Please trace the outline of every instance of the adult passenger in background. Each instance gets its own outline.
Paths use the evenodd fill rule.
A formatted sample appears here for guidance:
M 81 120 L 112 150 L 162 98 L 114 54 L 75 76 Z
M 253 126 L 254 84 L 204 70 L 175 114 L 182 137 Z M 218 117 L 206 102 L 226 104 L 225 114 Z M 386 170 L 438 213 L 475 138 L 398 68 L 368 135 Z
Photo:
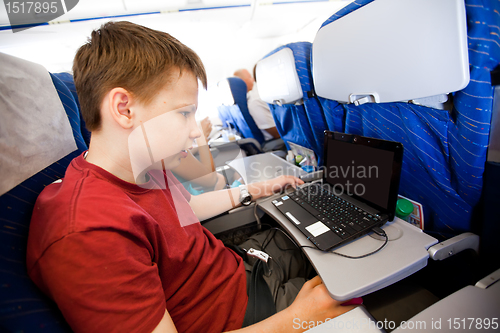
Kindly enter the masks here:
M 281 137 L 278 132 L 271 112 L 267 103 L 262 100 L 259 95 L 255 77 L 255 66 L 254 69 L 254 78 L 247 69 L 240 69 L 235 71 L 233 75 L 242 79 L 247 84 L 247 103 L 248 109 L 257 126 L 262 132 L 266 141 L 279 138 Z

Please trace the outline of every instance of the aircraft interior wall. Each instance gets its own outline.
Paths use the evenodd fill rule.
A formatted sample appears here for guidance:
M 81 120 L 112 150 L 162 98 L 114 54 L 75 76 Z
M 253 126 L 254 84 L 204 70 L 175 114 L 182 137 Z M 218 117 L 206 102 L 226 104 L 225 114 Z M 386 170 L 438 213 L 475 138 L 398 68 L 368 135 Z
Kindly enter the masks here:
M 217 106 L 219 102 L 216 92 L 217 82 L 231 75 L 237 68 L 246 68 L 251 71 L 256 62 L 275 48 L 290 42 L 303 41 L 312 42 L 318 29 L 325 19 L 351 1 L 344 1 L 276 1 L 272 3 L 256 0 L 205 0 L 193 1 L 189 0 L 161 1 L 114 0 L 108 1 L 84 0 L 79 2 L 73 10 L 54 20 L 56 24 L 42 25 L 14 33 L 8 28 L 9 22 L 4 5 L 0 7 L 0 52 L 41 64 L 52 73 L 70 71 L 75 51 L 84 43 L 92 30 L 109 20 L 126 20 L 169 33 L 198 53 L 205 65 L 209 81 L 208 92 L 201 91 L 198 118 L 209 116 L 217 122 Z
M 393 25 L 395 3 L 409 16 L 422 18 L 427 29 L 432 21 L 426 14 L 418 16 L 400 0 L 385 0 L 390 6 L 380 11 L 399 37 L 380 48 L 383 33 L 373 33 L 373 37 L 349 35 L 351 31 L 372 32 L 382 19 L 373 14 L 369 23 L 356 18 L 352 26 L 333 29 L 324 41 L 331 49 L 311 52 L 318 43 L 318 31 L 329 31 L 327 20 L 344 7 L 349 6 L 334 16 L 337 23 L 349 15 L 362 13 L 362 6 L 384 2 L 371 0 L 67 0 L 79 3 L 74 9 L 49 23 L 13 33 L 5 7 L 0 3 L 0 52 L 43 65 L 53 76 L 40 69 L 49 81 L 29 80 L 40 85 L 30 89 L 14 75 L 2 81 L 7 102 L 28 100 L 25 106 L 4 107 L 21 122 L 16 127 L 27 128 L 24 116 L 41 106 L 40 118 L 51 121 L 56 117 L 44 112 L 55 110 L 44 98 L 50 94 L 39 91 L 39 86 L 56 87 L 57 97 L 53 91 L 63 121 L 69 119 L 68 136 L 74 150 L 19 181 L 0 196 L 0 216 L 3 225 L 0 234 L 0 264 L 3 275 L 0 279 L 0 331 L 9 324 L 17 332 L 66 331 L 66 321 L 54 303 L 43 296 L 26 273 L 26 247 L 30 225 L 35 200 L 44 187 L 61 180 L 70 161 L 88 149 L 89 134 L 80 118 L 69 75 L 75 53 L 95 29 L 109 21 L 128 21 L 171 34 L 196 52 L 204 63 L 208 78 L 208 91 L 200 87 L 197 120 L 209 116 L 215 125 L 226 115 L 250 118 L 245 85 L 237 78 L 228 79 L 236 69 L 245 68 L 250 71 L 266 54 L 274 53 L 259 63 L 258 78 L 264 83 L 266 72 L 278 73 L 267 87 L 281 87 L 293 82 L 298 93 L 297 99 L 284 100 L 279 94 L 286 89 L 268 94 L 280 139 L 265 141 L 257 126 L 253 126 L 262 139 L 261 150 L 248 141 L 259 141 L 242 131 L 244 139 L 226 143 L 232 131 L 220 131 L 221 138 L 211 142 L 213 150 L 211 166 L 223 180 L 211 186 L 235 186 L 282 174 L 291 165 L 281 159 L 295 143 L 314 149 L 313 154 L 295 153 L 302 156 L 292 162 L 316 159 L 325 172 L 330 168 L 330 179 L 352 171 L 352 178 L 371 178 L 371 170 L 377 169 L 375 178 L 379 178 L 378 166 L 356 167 L 354 157 L 348 160 L 349 167 L 344 168 L 323 162 L 330 156 L 351 155 L 345 151 L 323 150 L 325 128 L 344 138 L 344 132 L 355 141 L 378 139 L 397 142 L 403 157 L 393 162 L 401 172 L 390 176 L 397 185 L 392 192 L 422 204 L 414 212 L 421 218 L 415 228 L 399 218 L 372 229 L 373 234 L 346 245 L 334 254 L 315 251 L 317 237 L 333 231 L 321 223 L 333 208 L 329 205 L 305 230 L 310 234 L 300 232 L 299 219 L 281 209 L 295 200 L 289 192 L 247 207 L 240 207 L 211 219 L 200 218 L 206 229 L 222 240 L 240 235 L 269 223 L 281 227 L 305 254 L 331 296 L 339 301 L 363 296 L 363 321 L 400 323 L 405 322 L 449 323 L 460 318 L 487 319 L 498 324 L 500 292 L 498 261 L 500 250 L 496 237 L 500 232 L 500 142 L 494 141 L 500 138 L 500 85 L 489 81 L 493 68 L 500 69 L 500 0 L 465 0 L 468 29 L 464 29 L 464 72 L 468 74 L 466 87 L 450 91 L 448 103 L 419 103 L 444 97 L 440 95 L 379 102 L 379 93 L 398 89 L 350 90 L 353 103 L 321 94 L 318 72 L 328 79 L 321 85 L 336 93 L 350 81 L 363 82 L 361 65 L 376 57 L 373 49 L 400 50 L 403 43 L 414 48 L 398 58 L 407 61 L 406 66 L 421 72 L 442 53 L 431 47 L 430 59 L 425 59 L 421 41 L 437 36 L 438 26 L 419 39 L 407 37 L 401 23 Z M 403 75 L 402 64 L 389 61 L 387 65 L 371 65 L 385 71 L 372 76 L 377 81 L 395 82 L 404 90 L 433 83 L 438 80 L 416 80 L 410 75 Z M 26 140 L 25 136 L 7 137 L 9 149 L 18 150 L 24 140 L 35 155 L 44 155 L 33 143 L 55 152 L 54 142 L 62 136 L 51 127 L 35 120 L 33 127 L 50 131 L 42 140 Z M 5 73 L 16 71 L 29 78 L 35 73 L 25 63 L 17 67 L 5 56 L 0 64 Z M 225 109 L 217 85 L 223 80 L 236 104 Z M 347 73 L 344 78 L 314 60 L 313 54 L 325 54 L 323 65 L 341 64 Z M 320 177 L 310 165 L 292 168 L 307 181 Z M 289 55 L 273 63 L 290 70 L 274 71 L 261 65 L 276 55 Z M 145 127 L 141 125 L 150 165 L 164 158 L 155 160 Z M 358 49 L 331 40 L 339 35 L 357 46 L 368 46 L 367 39 L 377 46 Z M 155 128 L 172 136 L 178 123 L 168 127 L 155 119 Z M 467 292 L 474 287 L 477 298 L 455 294 L 465 285 Z M 203 186 L 194 187 L 185 180 L 194 196 L 203 192 Z M 31 165 L 34 160 L 21 156 L 19 165 Z M 357 235 L 340 216 L 341 228 Z M 240 203 L 246 204 L 245 189 L 240 187 Z M 420 0 L 411 2 L 419 6 L 438 2 Z M 380 156 L 364 154 L 374 165 Z M 259 85 L 260 97 L 265 100 L 265 84 Z M 252 160 L 241 173 L 237 164 Z M 177 156 L 187 157 L 188 149 L 183 146 Z M 158 146 L 170 148 L 159 134 Z M 343 52 L 346 61 L 332 59 Z M 14 167 L 11 173 L 18 177 L 21 168 Z M 421 31 L 422 25 L 410 25 L 412 30 Z M 253 159 L 243 159 L 240 149 Z M 250 122 L 245 119 L 247 132 L 251 131 Z M 414 60 L 407 56 L 412 53 L 421 58 Z M 392 70 L 397 76 L 391 79 L 387 73 Z M 413 82 L 404 84 L 402 78 L 410 78 Z M 496 287 L 480 286 L 487 282 Z M 362 322 L 355 316 L 352 323 Z M 219 200 L 206 200 L 210 205 Z M 463 0 L 446 0 L 457 3 Z

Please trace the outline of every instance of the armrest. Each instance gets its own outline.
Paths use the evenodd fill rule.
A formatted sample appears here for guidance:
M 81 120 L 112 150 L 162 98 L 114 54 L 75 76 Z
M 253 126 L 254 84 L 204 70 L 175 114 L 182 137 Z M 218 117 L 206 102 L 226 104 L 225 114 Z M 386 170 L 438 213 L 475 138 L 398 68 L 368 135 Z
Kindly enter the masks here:
M 244 138 L 237 140 L 237 144 L 241 146 L 241 145 L 252 144 L 256 146 L 259 150 L 262 150 L 261 146 L 257 140 L 253 138 Z
M 284 141 L 280 138 L 276 139 L 274 139 L 267 141 L 262 145 L 262 149 L 264 152 L 268 152 L 272 151 L 281 150 L 285 147 L 285 145 Z
M 243 206 L 232 209 L 227 212 L 207 220 L 202 221 L 201 224 L 208 230 L 215 235 L 235 229 L 256 222 L 257 220 L 254 214 L 254 208 L 256 204 L 255 202 L 248 206 Z M 257 209 L 256 215 L 261 219 L 265 213 Z
M 437 244 L 429 248 L 428 250 L 430 257 L 434 260 L 442 260 L 447 258 L 455 254 L 467 249 L 473 249 L 477 254 L 479 249 L 479 236 L 472 233 L 464 233 Z
M 245 138 L 241 139 L 236 141 L 236 142 L 241 149 L 245 151 L 248 155 L 252 155 L 259 154 L 263 152 L 261 146 L 257 140 L 253 138 Z
M 284 160 L 286 160 L 286 155 L 288 154 L 284 151 L 282 150 L 278 150 L 276 151 L 272 151 L 271 153 L 276 156 Z
M 216 158 L 219 153 L 219 149 L 218 149 L 214 147 L 215 148 L 210 148 L 210 153 L 211 151 L 212 158 Z
M 479 281 L 474 286 L 482 289 L 486 289 L 490 286 L 494 284 L 496 282 L 500 280 L 500 269 L 497 270 Z
M 472 318 L 474 318 L 474 326 L 476 318 L 482 322 L 487 318 L 498 318 L 498 310 L 500 307 L 500 284 L 496 283 L 485 288 L 469 285 L 442 299 L 408 320 L 402 325 L 392 332 L 397 333 L 404 331 L 413 332 L 417 331 L 434 332 L 458 332 L 481 331 L 478 328 L 474 329 L 475 326 L 469 327 Z M 500 269 L 484 279 L 491 279 L 492 276 L 499 276 Z M 467 325 L 463 324 L 463 319 L 467 320 Z M 417 327 L 425 329 L 420 331 Z M 460 326 L 459 321 L 464 325 Z

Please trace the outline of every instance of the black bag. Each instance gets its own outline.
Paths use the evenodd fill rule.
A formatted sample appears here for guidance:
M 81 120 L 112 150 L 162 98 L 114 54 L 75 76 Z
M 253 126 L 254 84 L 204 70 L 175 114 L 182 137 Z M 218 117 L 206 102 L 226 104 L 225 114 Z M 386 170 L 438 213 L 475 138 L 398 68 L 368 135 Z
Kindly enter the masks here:
M 267 269 L 267 263 L 261 260 L 257 260 L 252 269 L 248 292 L 248 302 L 244 320 L 242 327 L 246 327 L 261 321 L 275 314 L 276 313 L 276 309 L 273 297 L 270 289 L 263 277 Z M 248 257 L 246 252 L 238 246 L 233 245 L 229 247 L 236 253 L 242 257 L 245 262 L 248 262 Z
M 244 320 L 243 327 L 249 326 L 265 319 L 275 314 L 277 312 L 272 294 L 268 286 L 263 277 L 267 264 L 261 260 L 257 260 L 252 269 L 248 295 L 248 302 Z

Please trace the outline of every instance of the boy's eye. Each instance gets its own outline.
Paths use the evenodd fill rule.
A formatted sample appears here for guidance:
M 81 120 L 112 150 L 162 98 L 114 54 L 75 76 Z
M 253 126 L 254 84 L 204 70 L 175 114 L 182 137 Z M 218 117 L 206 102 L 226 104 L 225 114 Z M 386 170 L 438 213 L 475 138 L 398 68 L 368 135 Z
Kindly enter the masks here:
M 181 112 L 181 113 L 185 118 L 189 118 L 188 117 L 190 113 L 191 112 Z

